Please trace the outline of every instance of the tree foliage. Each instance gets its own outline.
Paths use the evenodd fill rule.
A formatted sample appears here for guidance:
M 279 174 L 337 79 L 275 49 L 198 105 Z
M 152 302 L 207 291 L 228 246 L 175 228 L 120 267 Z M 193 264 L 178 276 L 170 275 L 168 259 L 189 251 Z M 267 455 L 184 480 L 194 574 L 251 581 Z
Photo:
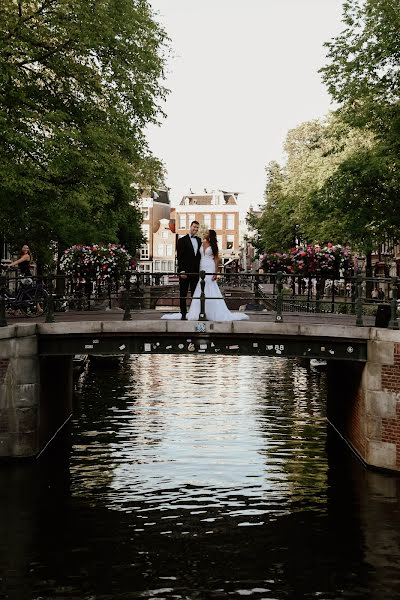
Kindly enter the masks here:
M 140 220 L 133 205 L 138 187 L 162 176 L 162 165 L 149 152 L 144 133 L 147 124 L 157 122 L 161 101 L 167 93 L 161 84 L 168 41 L 162 28 L 157 24 L 146 0 L 34 0 L 28 1 L 3 0 L 0 6 L 0 228 L 12 242 L 26 241 L 39 251 L 47 247 L 50 239 L 66 244 L 115 240 L 122 224 L 128 219 L 133 227 L 133 240 L 140 241 Z
M 400 239 L 400 221 L 397 207 L 400 190 L 400 26 L 400 0 L 350 0 L 344 3 L 344 30 L 337 38 L 327 43 L 329 64 L 321 70 L 329 91 L 340 106 L 339 111 L 341 118 L 351 125 L 374 133 L 375 141 L 374 146 L 366 151 L 357 150 L 341 164 L 335 175 L 328 179 L 323 189 L 314 197 L 314 203 L 325 215 L 328 205 L 335 208 L 336 216 L 340 215 L 339 226 L 349 232 L 357 243 L 366 251 L 372 250 L 375 246 L 388 238 Z
M 257 229 L 260 240 L 259 244 L 265 251 L 270 252 L 286 250 L 298 242 L 328 242 L 333 240 L 337 243 L 348 244 L 352 237 L 346 228 L 339 229 L 340 222 L 335 205 L 330 196 L 330 203 L 325 203 L 323 211 L 318 204 L 326 199 L 322 191 L 334 175 L 341 164 L 360 150 L 367 152 L 374 146 L 374 137 L 371 133 L 352 128 L 336 115 L 332 114 L 324 120 L 316 120 L 303 123 L 298 127 L 289 131 L 284 145 L 287 157 L 286 165 L 282 167 L 275 163 L 270 163 L 267 168 L 267 181 L 265 193 L 265 203 L 261 217 L 253 226 Z
M 280 185 L 279 200 L 269 201 L 270 190 L 267 182 L 266 202 L 261 219 L 257 223 L 260 238 L 266 250 L 283 250 L 288 248 L 289 232 L 297 229 L 302 235 L 303 241 L 330 240 L 344 244 L 349 243 L 356 248 L 368 252 L 389 237 L 400 239 L 400 221 L 398 213 L 400 185 L 400 0 L 346 0 L 343 6 L 344 31 L 325 45 L 328 49 L 328 64 L 320 70 L 333 99 L 339 104 L 338 110 L 324 121 L 306 122 L 288 133 L 285 145 L 287 164 L 280 169 L 285 179 Z
M 340 105 L 342 114 L 351 124 L 372 129 L 384 139 L 390 138 L 391 143 L 399 144 L 400 119 L 400 7 L 399 0 L 347 0 L 344 4 L 343 13 L 344 31 L 325 45 L 328 49 L 328 64 L 320 70 L 329 92 Z

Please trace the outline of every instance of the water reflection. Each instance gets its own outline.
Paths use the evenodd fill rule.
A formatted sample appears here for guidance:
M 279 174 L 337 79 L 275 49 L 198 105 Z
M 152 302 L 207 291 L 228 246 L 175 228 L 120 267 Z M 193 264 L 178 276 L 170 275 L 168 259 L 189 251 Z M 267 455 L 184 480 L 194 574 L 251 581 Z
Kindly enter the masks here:
M 326 377 L 289 360 L 252 357 L 136 356 L 121 361 L 118 368 L 101 372 L 91 367 L 78 384 L 71 453 L 63 447 L 36 464 L 4 466 L 0 471 L 0 596 L 14 600 L 54 600 L 75 598 L 81 600 L 125 600 L 135 598 L 234 598 L 245 596 L 257 599 L 310 598 L 393 598 L 400 592 L 399 479 L 367 472 L 335 438 L 327 434 L 325 415 Z

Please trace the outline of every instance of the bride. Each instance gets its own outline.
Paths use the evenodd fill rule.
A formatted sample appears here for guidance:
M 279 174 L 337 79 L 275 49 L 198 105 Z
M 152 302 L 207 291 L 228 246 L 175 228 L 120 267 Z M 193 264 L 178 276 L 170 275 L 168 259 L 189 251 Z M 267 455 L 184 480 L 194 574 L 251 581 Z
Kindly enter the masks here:
M 205 312 L 207 320 L 216 321 L 223 321 L 244 320 L 249 319 L 249 316 L 243 313 L 233 313 L 227 307 L 219 287 L 216 281 L 219 261 L 218 246 L 216 234 L 214 230 L 210 229 L 206 235 L 200 248 L 201 261 L 200 262 L 200 271 L 206 271 L 204 294 L 206 299 L 205 302 Z M 199 281 L 194 292 L 189 311 L 187 315 L 187 320 L 199 320 L 201 285 Z M 161 319 L 181 319 L 181 313 L 164 314 Z

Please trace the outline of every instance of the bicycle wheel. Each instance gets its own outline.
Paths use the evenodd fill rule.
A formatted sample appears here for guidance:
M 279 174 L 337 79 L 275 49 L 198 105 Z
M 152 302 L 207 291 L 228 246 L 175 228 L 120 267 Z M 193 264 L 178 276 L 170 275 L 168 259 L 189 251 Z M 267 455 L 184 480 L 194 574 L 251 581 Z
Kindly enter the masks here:
M 45 289 L 41 288 L 29 288 L 31 289 L 24 290 L 24 292 L 20 302 L 20 308 L 23 313 L 28 317 L 36 317 L 42 315 L 46 311 L 48 302 L 48 293 Z

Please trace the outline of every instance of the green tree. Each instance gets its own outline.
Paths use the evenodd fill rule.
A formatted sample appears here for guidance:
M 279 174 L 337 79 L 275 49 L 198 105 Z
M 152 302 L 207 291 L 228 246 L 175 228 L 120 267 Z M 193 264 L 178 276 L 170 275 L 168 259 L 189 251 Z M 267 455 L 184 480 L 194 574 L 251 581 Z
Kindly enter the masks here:
M 292 218 L 293 213 L 293 209 L 285 194 L 285 186 L 286 176 L 281 166 L 275 161 L 271 161 L 266 168 L 266 186 L 264 195 L 265 201 L 260 218 L 248 212 L 247 221 L 251 229 L 256 232 L 251 240 L 260 255 L 265 252 L 273 252 L 288 247 L 293 244 L 294 228 L 294 222 Z
M 399 0 L 346 0 L 343 9 L 343 20 L 345 28 L 340 35 L 324 45 L 328 48 L 328 64 L 320 70 L 331 96 L 340 104 L 342 116 L 353 125 L 372 129 L 384 139 L 399 145 L 400 111 L 400 77 L 399 73 L 400 55 L 400 7 Z
M 40 254 L 44 255 L 51 239 L 64 244 L 115 240 L 125 221 L 131 224 L 131 246 L 141 242 L 140 217 L 135 212 L 136 190 L 159 176 L 163 166 L 150 154 L 144 132 L 147 124 L 157 122 L 166 90 L 161 86 L 168 43 L 165 33 L 155 20 L 147 0 L 34 0 L 29 1 L 2 0 L 0 11 L 0 228 L 11 242 L 27 241 Z
M 342 230 L 347 228 L 348 234 L 368 253 L 379 243 L 390 237 L 397 240 L 400 235 L 400 221 L 398 215 L 398 199 L 400 188 L 399 152 L 400 148 L 400 0 L 348 0 L 344 5 L 343 20 L 346 26 L 342 33 L 326 45 L 328 49 L 328 63 L 322 70 L 323 78 L 332 96 L 339 104 L 340 117 L 351 125 L 374 133 L 375 141 L 372 149 L 357 151 L 343 162 L 335 175 L 329 179 L 314 200 L 315 205 L 319 204 L 325 214 L 328 203 L 339 216 Z
M 320 210 L 318 202 L 326 199 L 321 192 L 328 181 L 334 180 L 334 175 L 342 163 L 361 149 L 366 152 L 375 146 L 374 134 L 351 127 L 337 115 L 333 114 L 324 119 L 305 122 L 288 133 L 284 146 L 288 160 L 284 168 L 273 162 L 267 168 L 266 201 L 261 218 L 255 224 L 258 231 L 259 243 L 267 251 L 285 251 L 294 244 L 296 240 L 304 242 L 326 242 L 347 243 L 352 240 L 351 232 L 347 231 L 345 226 L 341 227 L 342 215 L 329 195 L 329 202 L 324 204 L 324 210 Z

